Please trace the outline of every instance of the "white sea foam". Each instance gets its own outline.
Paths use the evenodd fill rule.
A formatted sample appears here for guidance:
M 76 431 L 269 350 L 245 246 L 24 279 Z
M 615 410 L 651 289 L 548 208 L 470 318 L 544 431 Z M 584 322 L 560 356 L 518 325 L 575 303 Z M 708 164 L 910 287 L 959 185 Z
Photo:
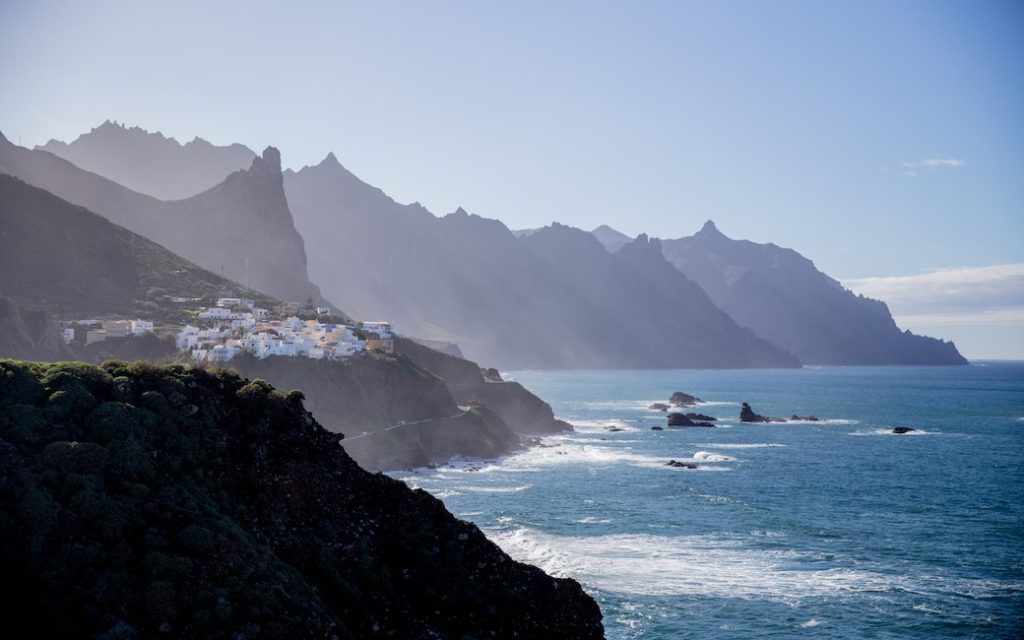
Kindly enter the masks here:
M 795 551 L 747 548 L 742 541 L 705 536 L 676 537 L 634 534 L 591 536 L 557 536 L 526 528 L 486 531 L 488 537 L 515 559 L 532 564 L 557 577 L 573 577 L 587 586 L 611 593 L 654 596 L 693 595 L 729 598 L 756 598 L 791 603 L 810 597 L 831 597 L 857 593 L 881 593 L 899 590 L 917 593 L 948 593 L 992 596 L 1008 589 L 1020 591 L 1021 586 L 1010 581 L 984 580 L 921 575 L 889 575 L 867 570 L 846 568 L 807 568 L 796 566 L 805 555 Z
M 614 419 L 602 420 L 563 419 L 571 423 L 577 432 L 590 434 L 595 433 L 607 433 L 610 429 L 615 428 L 624 431 L 638 431 L 639 429 L 634 425 L 621 420 Z
M 476 493 L 518 493 L 529 489 L 533 487 L 532 483 L 527 485 L 511 486 L 461 486 L 458 488 L 462 491 Z
M 801 628 L 811 628 L 819 626 L 821 623 L 817 620 L 813 618 L 805 622 L 800 625 Z
M 611 519 L 600 519 L 593 516 L 588 516 L 581 519 L 575 520 L 573 522 L 581 524 L 607 524 L 611 523 Z
M 727 462 L 734 461 L 737 459 L 732 457 L 707 451 L 698 451 L 693 454 L 692 459 L 699 462 Z

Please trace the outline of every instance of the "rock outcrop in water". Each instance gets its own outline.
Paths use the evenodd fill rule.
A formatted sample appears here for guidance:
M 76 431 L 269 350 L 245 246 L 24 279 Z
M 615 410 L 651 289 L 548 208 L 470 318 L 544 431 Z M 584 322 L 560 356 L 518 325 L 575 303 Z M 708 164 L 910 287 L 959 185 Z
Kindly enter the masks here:
M 701 402 L 700 398 L 684 392 L 676 391 L 670 397 L 669 402 L 671 405 L 679 407 L 684 406 L 691 406 L 695 405 L 699 402 Z
M 701 414 L 690 414 L 673 412 L 668 414 L 667 419 L 667 425 L 671 427 L 714 427 L 711 421 L 715 421 L 715 418 Z
M 301 393 L 282 394 L 265 382 L 247 380 L 230 371 L 113 362 L 97 367 L 76 363 L 40 364 L 0 361 L 0 588 L 7 628 L 29 630 L 35 637 L 330 638 L 602 638 L 601 611 L 575 581 L 548 577 L 539 569 L 512 561 L 474 526 L 451 517 L 439 500 L 387 477 L 362 471 L 338 445 L 338 436 L 323 429 L 303 407 Z
M 778 418 L 773 418 L 761 415 L 754 412 L 748 403 L 743 402 L 741 407 L 740 416 L 740 421 L 747 423 L 758 423 L 781 422 L 785 422 L 785 420 Z

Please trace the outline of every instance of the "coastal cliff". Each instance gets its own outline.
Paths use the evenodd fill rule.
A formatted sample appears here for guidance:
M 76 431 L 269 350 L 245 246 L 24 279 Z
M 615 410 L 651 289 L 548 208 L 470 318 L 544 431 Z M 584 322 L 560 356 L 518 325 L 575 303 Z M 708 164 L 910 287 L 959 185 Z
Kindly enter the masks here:
M 523 434 L 547 434 L 573 430 L 570 424 L 555 418 L 550 405 L 531 393 L 517 382 L 502 380 L 497 372 L 491 369 L 487 378 L 480 367 L 473 362 L 444 353 L 405 338 L 396 338 L 395 351 L 406 356 L 418 365 L 432 372 L 442 379 L 455 400 L 461 403 L 478 402 L 495 412 L 513 431 Z
M 405 638 L 602 638 L 601 611 L 574 580 L 551 578 L 537 568 L 514 562 L 472 525 L 451 517 L 441 502 L 398 481 L 361 470 L 303 406 L 301 393 L 281 393 L 262 380 L 249 381 L 228 370 L 113 362 L 98 367 L 77 363 L 45 364 L 0 360 L 0 595 L 7 624 L 46 637 L 338 638 L 396 637 Z
M 442 379 L 402 355 L 370 354 L 344 361 L 319 361 L 306 358 L 271 357 L 260 360 L 246 355 L 234 358 L 229 365 L 246 376 L 262 378 L 283 389 L 300 389 L 305 396 L 307 407 L 328 430 L 345 434 L 343 445 L 352 457 L 365 468 L 373 470 L 408 468 L 443 463 L 457 455 L 491 459 L 520 447 L 520 438 L 495 412 L 477 403 L 456 401 Z

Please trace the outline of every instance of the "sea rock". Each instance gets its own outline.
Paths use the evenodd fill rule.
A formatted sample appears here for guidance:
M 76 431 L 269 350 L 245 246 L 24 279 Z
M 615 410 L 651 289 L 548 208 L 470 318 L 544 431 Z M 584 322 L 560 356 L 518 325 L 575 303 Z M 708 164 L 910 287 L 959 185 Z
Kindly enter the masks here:
M 715 425 L 709 422 L 701 420 L 693 420 L 688 414 L 680 413 L 670 413 L 667 417 L 667 425 L 671 427 L 714 427 Z M 698 414 L 690 414 L 694 416 Z
M 698 397 L 679 391 L 672 393 L 669 402 L 670 404 L 676 406 L 691 406 L 701 401 Z
M 649 409 L 653 410 L 666 411 L 670 408 L 670 404 L 660 403 L 654 403 L 649 406 Z
M 624 429 L 614 426 L 608 426 L 610 427 L 606 427 L 606 430 L 610 432 L 616 432 L 623 431 Z
M 664 465 L 676 468 L 697 469 L 698 465 L 694 463 L 684 462 L 677 461 L 673 459 Z
M 697 413 L 693 412 L 688 412 L 683 414 L 690 420 L 699 421 L 704 421 L 713 422 L 718 419 L 714 417 L 706 414 Z
M 663 429 L 663 427 L 659 426 L 653 426 L 652 425 L 651 430 L 660 431 L 664 430 Z
M 892 431 L 893 434 L 904 434 L 916 431 L 916 429 L 909 427 L 895 427 Z
M 783 419 L 779 418 L 774 418 L 761 415 L 754 412 L 748 403 L 744 402 L 741 407 L 740 418 L 740 422 L 751 423 L 787 422 Z
M 789 420 L 794 421 L 806 421 L 815 422 L 820 421 L 820 418 L 812 415 L 808 416 L 801 416 L 794 414 L 790 416 Z

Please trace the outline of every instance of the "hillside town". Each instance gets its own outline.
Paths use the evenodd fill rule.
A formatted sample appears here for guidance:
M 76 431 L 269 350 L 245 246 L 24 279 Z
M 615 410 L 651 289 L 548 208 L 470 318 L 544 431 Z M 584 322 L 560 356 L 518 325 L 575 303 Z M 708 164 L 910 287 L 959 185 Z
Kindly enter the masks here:
M 309 309 L 315 317 L 304 320 L 297 315 L 303 308 L 297 303 L 284 303 L 272 309 L 261 308 L 251 299 L 232 297 L 218 298 L 215 306 L 200 308 L 193 323 L 159 332 L 150 320 L 83 320 L 66 322 L 62 331 L 65 342 L 79 341 L 89 345 L 109 339 L 135 337 L 153 333 L 164 334 L 173 333 L 175 348 L 179 353 L 187 353 L 195 362 L 226 362 L 243 353 L 262 359 L 270 356 L 303 357 L 319 360 L 337 360 L 351 357 L 369 351 L 393 352 L 394 338 L 391 323 L 386 321 L 369 321 L 350 324 L 331 322 L 330 308 L 320 307 Z

